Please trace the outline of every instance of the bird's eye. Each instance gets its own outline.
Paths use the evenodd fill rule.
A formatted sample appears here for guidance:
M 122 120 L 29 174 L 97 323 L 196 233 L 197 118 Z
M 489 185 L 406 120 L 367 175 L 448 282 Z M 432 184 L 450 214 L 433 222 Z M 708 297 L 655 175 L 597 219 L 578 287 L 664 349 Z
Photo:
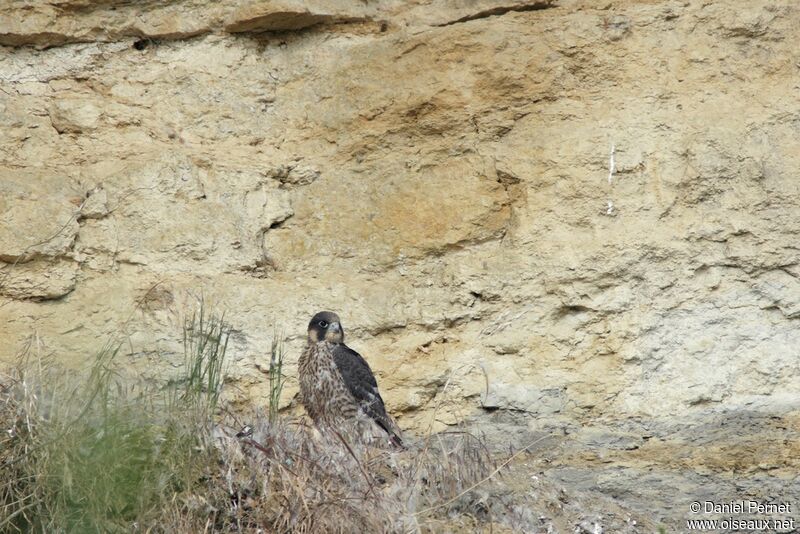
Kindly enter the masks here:
M 328 327 L 328 323 L 325 321 L 321 321 L 318 323 L 322 328 L 326 328 Z

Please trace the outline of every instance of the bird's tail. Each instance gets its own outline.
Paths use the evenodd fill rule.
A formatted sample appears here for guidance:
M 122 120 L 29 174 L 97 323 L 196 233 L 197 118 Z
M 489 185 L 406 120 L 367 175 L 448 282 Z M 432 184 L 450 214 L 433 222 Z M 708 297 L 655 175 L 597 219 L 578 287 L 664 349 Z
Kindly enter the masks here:
M 397 448 L 403 450 L 407 449 L 403 442 L 401 438 L 398 434 L 394 432 L 389 432 L 389 440 L 392 445 Z
M 392 419 L 385 415 L 386 416 L 375 419 L 377 423 L 388 435 L 390 444 L 399 449 L 403 450 L 407 449 L 403 443 L 396 425 Z

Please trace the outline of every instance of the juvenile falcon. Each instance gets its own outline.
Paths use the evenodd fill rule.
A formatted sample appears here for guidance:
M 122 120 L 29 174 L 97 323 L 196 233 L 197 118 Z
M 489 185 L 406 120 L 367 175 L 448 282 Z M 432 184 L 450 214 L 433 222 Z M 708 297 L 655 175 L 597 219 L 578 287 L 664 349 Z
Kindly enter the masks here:
M 307 345 L 300 358 L 298 365 L 301 400 L 310 417 L 320 427 L 337 428 L 344 424 L 353 424 L 357 429 L 362 421 L 372 421 L 387 433 L 392 444 L 398 447 L 403 447 L 396 425 L 386 412 L 384 403 L 379 392 L 377 382 L 368 364 L 362 356 L 344 344 L 344 332 L 337 314 L 330 312 L 319 312 L 309 322 Z

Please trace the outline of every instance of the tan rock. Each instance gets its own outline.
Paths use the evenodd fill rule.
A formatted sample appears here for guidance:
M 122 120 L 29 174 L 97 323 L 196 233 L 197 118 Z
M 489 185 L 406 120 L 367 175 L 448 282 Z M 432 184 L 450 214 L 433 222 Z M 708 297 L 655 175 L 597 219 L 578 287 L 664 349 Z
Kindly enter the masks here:
M 63 100 L 56 100 L 50 108 L 49 113 L 53 127 L 60 133 L 79 133 L 93 130 L 97 128 L 102 114 L 101 110 L 91 102 L 81 99 L 65 99 Z
M 222 16 L 220 6 L 210 5 L 203 9 L 197 9 L 197 2 L 186 0 L 159 5 L 146 3 L 135 6 L 124 4 L 104 2 L 51 2 L 45 3 L 29 0 L 19 0 L 0 13 L 0 45 L 12 46 L 31 45 L 42 47 L 59 46 L 68 43 L 118 40 L 127 38 L 168 39 L 186 38 L 209 32 L 211 24 Z
M 504 234 L 510 213 L 506 193 L 493 177 L 483 174 L 480 161 L 464 160 L 430 168 L 408 175 L 405 180 L 390 179 L 373 184 L 349 177 L 328 176 L 315 182 L 295 201 L 295 216 L 309 222 L 301 228 L 291 224 L 268 237 L 265 245 L 282 265 L 290 269 L 293 262 L 318 255 L 345 258 L 360 256 L 368 263 L 401 264 L 408 258 L 428 253 L 440 254 L 449 250 L 500 237 Z M 348 195 L 337 194 L 345 187 L 352 192 Z M 349 213 L 346 219 L 339 218 L 338 213 Z
M 87 193 L 87 197 L 82 206 L 81 211 L 81 217 L 88 219 L 98 219 L 104 217 L 109 214 L 108 197 L 107 192 L 102 187 L 98 187 Z
M 48 300 L 61 298 L 68 294 L 75 289 L 80 266 L 76 262 L 60 260 L 38 260 L 25 263 L 13 264 L 6 264 L 0 271 L 0 295 L 14 299 Z
M 358 20 L 367 20 L 364 15 L 366 5 L 359 9 L 357 3 L 345 2 L 323 2 L 292 0 L 270 0 L 268 1 L 246 2 L 231 13 L 225 23 L 225 30 L 232 33 L 241 32 L 288 31 L 299 30 L 323 23 L 340 22 L 350 22 Z
M 82 199 L 78 197 L 69 197 L 69 189 L 53 189 L 53 184 L 58 184 L 58 178 L 39 180 L 34 177 L 4 168 L 0 173 L 4 177 L 0 183 L 0 255 L 0 260 L 9 263 L 23 263 L 37 257 L 57 257 L 67 254 L 75 240 L 79 227 L 77 220 Z

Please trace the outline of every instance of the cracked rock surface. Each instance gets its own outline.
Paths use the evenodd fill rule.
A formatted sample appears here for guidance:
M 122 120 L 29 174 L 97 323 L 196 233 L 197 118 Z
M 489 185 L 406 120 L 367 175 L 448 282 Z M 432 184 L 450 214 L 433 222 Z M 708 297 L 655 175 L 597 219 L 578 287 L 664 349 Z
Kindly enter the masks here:
M 796 44 L 800 38 L 800 6 L 791 1 L 626 0 L 282 2 L 19 0 L 0 15 L 0 361 L 11 361 L 35 334 L 39 349 L 77 367 L 96 354 L 99 339 L 124 338 L 129 366 L 148 378 L 164 380 L 182 363 L 180 319 L 202 300 L 225 315 L 235 329 L 230 345 L 235 400 L 265 404 L 269 395 L 263 370 L 275 327 L 285 332 L 288 353 L 285 407 L 297 411 L 295 366 L 309 316 L 330 308 L 342 316 L 350 344 L 371 361 L 388 407 L 411 434 L 470 420 L 499 444 L 551 433 L 550 446 L 536 453 L 536 470 L 577 492 L 601 492 L 659 524 L 682 525 L 692 500 L 752 498 L 800 503 L 796 433 L 800 428 L 800 101 Z

